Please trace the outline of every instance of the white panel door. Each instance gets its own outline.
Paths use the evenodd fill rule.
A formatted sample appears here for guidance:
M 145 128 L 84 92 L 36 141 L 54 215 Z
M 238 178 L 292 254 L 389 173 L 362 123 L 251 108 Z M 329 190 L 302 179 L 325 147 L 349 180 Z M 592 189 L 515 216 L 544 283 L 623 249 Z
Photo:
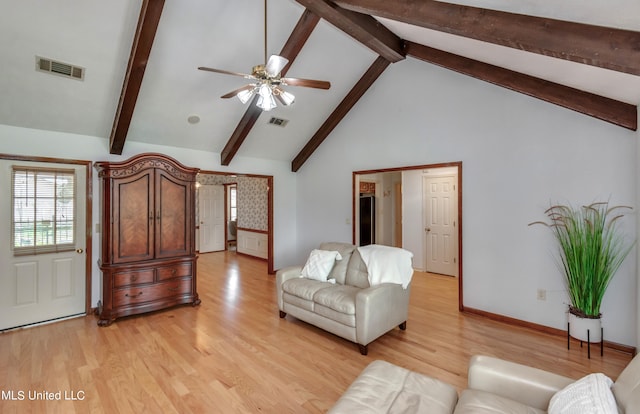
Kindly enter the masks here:
M 47 163 L 36 163 L 13 160 L 0 160 L 0 192 L 4 195 L 0 204 L 0 235 L 4 242 L 0 244 L 0 330 L 7 329 L 86 313 L 86 256 L 84 244 L 86 240 L 86 171 L 84 165 L 74 165 Z M 75 204 L 58 202 L 51 204 L 56 206 L 55 214 L 60 221 L 54 232 L 51 228 L 56 219 L 49 220 L 42 216 L 34 219 L 37 236 L 33 240 L 40 240 L 36 243 L 49 244 L 55 237 L 71 241 L 72 245 L 64 252 L 31 254 L 18 256 L 14 255 L 14 244 L 28 244 L 29 237 L 21 236 L 12 237 L 12 218 L 21 214 L 28 215 L 32 213 L 30 202 L 23 200 L 17 202 L 14 213 L 12 191 L 12 166 L 32 168 L 75 170 Z M 75 225 L 60 224 L 72 211 L 75 216 Z M 50 194 L 60 194 L 61 185 Z M 44 200 L 49 196 L 41 194 Z M 39 201 L 41 205 L 47 201 Z
M 455 176 L 424 176 L 423 181 L 424 228 L 426 252 L 426 271 L 429 272 L 453 276 L 458 276 L 458 268 L 457 259 L 458 251 L 457 228 L 456 224 L 457 216 L 457 199 L 456 180 Z
M 224 193 L 224 185 L 203 185 L 198 188 L 199 206 L 199 233 L 200 237 L 199 244 L 199 251 L 203 253 L 217 251 L 225 250 L 225 217 L 224 210 L 225 206 Z

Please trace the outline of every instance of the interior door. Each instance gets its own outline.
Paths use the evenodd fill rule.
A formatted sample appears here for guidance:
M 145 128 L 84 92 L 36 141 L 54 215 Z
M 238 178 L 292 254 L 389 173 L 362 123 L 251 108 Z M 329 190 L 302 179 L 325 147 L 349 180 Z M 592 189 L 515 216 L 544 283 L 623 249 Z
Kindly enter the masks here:
M 84 165 L 30 162 L 14 160 L 0 160 L 0 190 L 3 195 L 0 205 L 0 235 L 4 241 L 0 245 L 0 330 L 7 329 L 86 313 L 86 256 L 84 243 L 86 239 L 86 170 Z M 24 187 L 13 193 L 13 166 L 28 169 L 22 182 Z M 50 170 L 64 170 L 75 174 L 73 185 L 63 177 L 49 174 Z M 33 253 L 23 251 L 30 249 L 33 242 Z
M 457 195 L 456 184 L 457 180 L 455 176 L 424 176 L 423 181 L 424 228 L 426 252 L 426 271 L 429 272 L 453 276 L 458 276 L 457 256 L 458 252 L 457 228 L 456 224 L 457 212 Z
M 199 251 L 202 253 L 225 250 L 225 194 L 223 185 L 203 185 L 198 188 L 199 206 L 199 238 Z

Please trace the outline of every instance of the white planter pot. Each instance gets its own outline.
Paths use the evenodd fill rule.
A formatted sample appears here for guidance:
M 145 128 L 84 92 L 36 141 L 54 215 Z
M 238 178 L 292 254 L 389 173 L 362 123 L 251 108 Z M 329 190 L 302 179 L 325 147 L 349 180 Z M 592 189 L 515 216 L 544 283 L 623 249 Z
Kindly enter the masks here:
M 577 316 L 569 312 L 569 332 L 570 336 L 582 341 L 588 341 L 592 343 L 602 341 L 601 319 L 583 318 Z

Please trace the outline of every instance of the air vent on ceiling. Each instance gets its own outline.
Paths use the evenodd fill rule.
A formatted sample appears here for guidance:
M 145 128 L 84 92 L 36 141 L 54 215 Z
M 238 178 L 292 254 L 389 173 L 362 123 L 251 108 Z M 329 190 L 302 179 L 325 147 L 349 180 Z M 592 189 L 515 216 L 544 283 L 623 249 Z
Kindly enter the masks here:
M 269 124 L 276 125 L 276 126 L 285 127 L 289 121 L 284 119 L 273 117 L 271 117 L 269 121 Z
M 47 58 L 36 56 L 36 70 L 49 73 L 55 74 L 74 79 L 80 80 L 84 80 L 84 75 L 85 69 L 81 67 L 57 61 Z

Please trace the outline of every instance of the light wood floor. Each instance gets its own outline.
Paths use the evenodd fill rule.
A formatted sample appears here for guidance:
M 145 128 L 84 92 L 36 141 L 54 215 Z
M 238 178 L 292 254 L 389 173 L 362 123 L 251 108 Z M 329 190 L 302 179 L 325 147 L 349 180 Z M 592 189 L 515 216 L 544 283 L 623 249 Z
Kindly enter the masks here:
M 456 280 L 449 277 L 416 273 L 413 280 L 410 314 L 406 331 L 394 330 L 370 344 L 368 356 L 361 356 L 356 345 L 292 318 L 280 319 L 275 298 L 274 276 L 266 275 L 266 262 L 229 253 L 201 254 L 198 264 L 199 293 L 203 303 L 198 307 L 184 306 L 143 316 L 121 319 L 107 328 L 98 328 L 94 315 L 42 326 L 0 334 L 0 389 L 3 393 L 0 408 L 1 413 L 57 412 L 184 413 L 319 413 L 327 410 L 367 364 L 376 359 L 383 359 L 451 383 L 460 390 L 465 387 L 467 363 L 471 355 L 479 353 L 506 358 L 577 378 L 600 370 L 614 379 L 630 359 L 629 355 L 606 349 L 602 359 L 597 346 L 592 349 L 592 360 L 587 359 L 586 350 L 575 343 L 567 350 L 565 339 L 458 313 Z M 36 391 L 54 393 L 53 400 L 30 400 Z M 17 399 L 23 391 L 24 401 L 9 401 L 9 391 Z M 67 398 L 79 397 L 83 400 L 63 400 Z

